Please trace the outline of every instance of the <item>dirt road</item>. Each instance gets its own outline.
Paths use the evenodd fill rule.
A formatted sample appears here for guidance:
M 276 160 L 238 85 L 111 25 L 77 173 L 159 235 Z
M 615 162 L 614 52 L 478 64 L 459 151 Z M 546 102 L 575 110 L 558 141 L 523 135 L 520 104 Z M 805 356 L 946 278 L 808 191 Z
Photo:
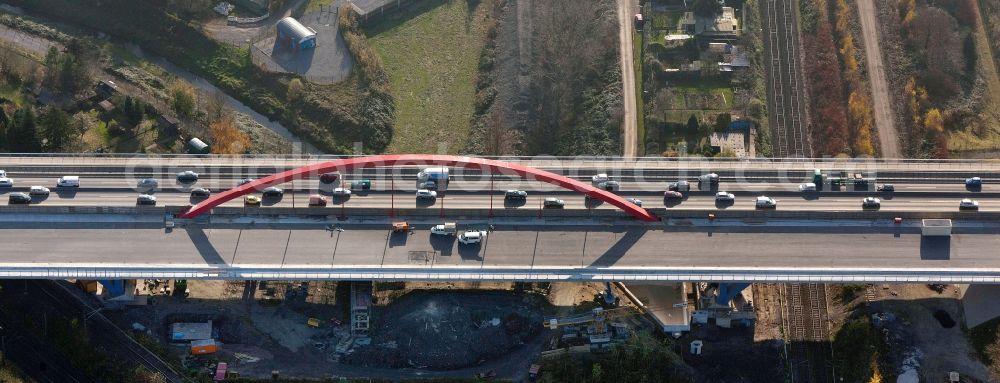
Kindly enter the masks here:
M 863 36 L 867 67 L 869 73 L 874 110 L 874 120 L 878 134 L 882 156 L 884 158 L 901 158 L 898 133 L 894 123 L 890 103 L 891 103 L 883 60 L 879 44 L 879 38 L 874 0 L 859 0 L 857 2 Z
M 623 141 L 624 151 L 623 156 L 627 158 L 635 158 L 638 141 L 636 136 L 637 132 L 635 88 L 635 78 L 633 64 L 633 36 L 631 19 L 636 9 L 635 0 L 618 0 L 618 15 L 620 26 L 620 52 L 622 71 L 623 93 L 623 128 L 624 134 Z

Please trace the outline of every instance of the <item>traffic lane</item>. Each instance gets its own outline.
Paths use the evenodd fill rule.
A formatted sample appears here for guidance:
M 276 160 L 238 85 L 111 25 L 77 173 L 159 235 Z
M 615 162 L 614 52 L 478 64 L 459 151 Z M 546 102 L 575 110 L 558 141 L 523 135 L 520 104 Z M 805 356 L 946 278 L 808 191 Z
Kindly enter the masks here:
M 539 192 L 574 192 L 546 183 L 520 178 L 493 181 L 485 180 L 454 180 L 448 183 L 448 189 L 454 192 L 501 192 L 512 189 Z M 772 191 L 797 192 L 799 185 L 811 180 L 788 180 L 781 182 L 754 179 L 736 180 L 724 179 L 716 186 L 700 185 L 695 181 L 689 180 L 692 191 L 709 191 L 718 190 L 741 191 Z M 964 180 L 959 179 L 945 183 L 930 183 L 919 180 L 908 182 L 901 180 L 891 182 L 882 180 L 886 183 L 894 183 L 897 192 L 963 192 L 1000 193 L 1000 185 L 987 183 L 980 188 L 970 189 L 965 187 Z M 193 183 L 179 183 L 172 179 L 158 179 L 159 187 L 155 190 L 188 192 L 194 188 L 206 188 L 217 192 L 238 186 L 240 178 L 205 178 Z M 148 189 L 137 187 L 138 178 L 103 178 L 81 178 L 81 185 L 78 189 L 109 191 L 144 191 Z M 652 178 L 637 180 L 620 180 L 620 190 L 624 192 L 661 192 L 678 179 Z M 328 191 L 336 187 L 352 188 L 350 183 L 358 180 L 347 178 L 343 183 L 331 184 L 324 184 L 315 179 L 304 179 L 275 185 L 280 188 L 297 190 Z M 371 191 L 414 191 L 422 187 L 415 178 L 398 178 L 391 180 L 371 180 Z M 27 191 L 30 186 L 43 186 L 53 190 L 62 188 L 56 187 L 55 178 L 14 178 L 15 187 L 8 189 L 16 191 Z M 857 189 L 852 185 L 845 186 L 844 190 L 875 192 L 877 186 L 884 182 L 872 183 L 865 188 Z M 578 181 L 591 184 L 589 178 L 582 178 Z
M 374 194 L 353 195 L 348 198 L 329 198 L 327 207 L 330 215 L 350 213 L 342 208 L 449 209 L 489 209 L 491 205 L 494 210 L 537 210 L 540 216 L 558 214 L 558 209 L 544 209 L 545 194 L 531 194 L 523 201 L 507 201 L 500 195 L 456 194 L 431 200 L 418 200 L 413 194 Z M 862 210 L 861 205 L 864 195 L 813 194 L 803 195 L 795 193 L 786 197 L 774 197 L 780 210 L 811 211 L 851 211 Z M 658 194 L 650 197 L 640 196 L 644 207 L 651 208 L 667 207 L 672 210 L 699 209 L 739 210 L 755 210 L 755 194 L 738 194 L 732 203 L 718 202 L 712 194 L 695 195 L 682 199 L 665 199 Z M 43 200 L 37 198 L 34 204 L 48 206 L 136 206 L 136 194 L 124 193 L 76 193 L 72 195 L 54 194 Z M 897 195 L 893 198 L 881 198 L 881 211 L 957 211 L 961 197 L 917 197 L 905 198 Z M 262 198 L 261 207 L 245 206 L 243 198 L 237 198 L 219 206 L 245 209 L 247 214 L 263 213 L 267 207 L 324 209 L 321 207 L 308 207 L 310 193 L 286 192 L 284 196 Z M 584 197 L 556 195 L 568 210 L 603 209 L 618 209 L 613 205 L 592 200 L 589 204 Z M 182 206 L 193 205 L 203 200 L 181 193 L 156 193 L 158 206 Z M 1000 198 L 977 198 L 981 211 L 1000 211 Z M 0 206 L 7 203 L 0 192 Z
M 554 267 L 561 268 L 758 268 L 763 267 L 786 268 L 1000 268 L 1000 260 L 993 250 L 1000 246 L 1000 235 L 955 234 L 950 239 L 922 237 L 918 234 L 827 232 L 822 234 L 767 232 L 766 227 L 755 233 L 725 232 L 681 232 L 655 228 L 599 231 L 573 231 L 499 230 L 490 233 L 481 245 L 455 245 L 450 256 L 434 248 L 435 237 L 427 233 L 406 234 L 407 241 L 391 249 L 392 259 L 387 258 L 387 241 L 391 234 L 387 229 L 347 229 L 337 233 L 333 267 L 370 267 L 411 268 L 444 267 L 482 268 L 529 267 L 539 271 Z M 103 264 L 125 264 L 138 267 L 189 265 L 209 267 L 225 264 L 226 255 L 237 254 L 236 265 L 284 268 L 299 266 L 325 268 L 331 256 L 329 241 L 324 240 L 295 250 L 282 250 L 282 246 L 253 246 L 267 240 L 279 241 L 291 235 L 297 239 L 298 230 L 223 229 L 205 229 L 201 236 L 186 235 L 184 230 L 167 231 L 142 229 L 120 231 L 96 229 L 61 231 L 37 229 L 0 230 L 0 241 L 18 245 L 0 254 L 2 263 L 63 264 L 99 267 Z M 317 228 L 307 238 L 328 233 Z M 205 256 L 209 252 L 216 253 L 214 261 Z M 193 244 L 200 238 L 209 244 Z M 295 261 L 282 257 L 286 251 Z M 121 238 L 141 239 L 128 241 Z

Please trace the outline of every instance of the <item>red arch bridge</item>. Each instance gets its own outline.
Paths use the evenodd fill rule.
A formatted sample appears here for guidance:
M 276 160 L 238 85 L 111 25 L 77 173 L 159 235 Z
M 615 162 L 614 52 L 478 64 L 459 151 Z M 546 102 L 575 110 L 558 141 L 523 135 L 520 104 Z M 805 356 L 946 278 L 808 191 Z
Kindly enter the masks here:
M 366 167 L 381 167 L 422 165 L 456 167 L 470 169 L 476 169 L 494 174 L 517 175 L 525 178 L 550 184 L 575 191 L 610 204 L 619 208 L 636 218 L 645 221 L 654 221 L 659 220 L 655 215 L 615 194 L 571 178 L 535 168 L 491 159 L 445 155 L 378 155 L 374 156 L 341 159 L 304 166 L 265 177 L 213 195 L 177 217 L 187 219 L 194 218 L 209 211 L 223 203 L 261 189 L 303 178 L 316 177 L 324 173 L 339 171 L 343 172 Z

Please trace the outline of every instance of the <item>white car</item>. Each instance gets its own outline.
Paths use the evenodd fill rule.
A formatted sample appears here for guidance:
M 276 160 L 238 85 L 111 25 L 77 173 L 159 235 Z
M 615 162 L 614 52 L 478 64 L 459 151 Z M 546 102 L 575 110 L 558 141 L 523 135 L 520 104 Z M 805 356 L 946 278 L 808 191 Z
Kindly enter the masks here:
M 764 196 L 760 196 L 756 198 L 755 207 L 759 209 L 772 209 L 776 208 L 777 201 L 770 197 Z
M 350 196 L 351 194 L 351 190 L 343 188 L 338 187 L 333 189 L 332 193 L 334 196 L 343 197 Z
M 592 176 L 592 184 L 597 185 L 601 183 L 609 181 L 610 179 L 608 175 L 604 173 L 601 173 L 596 175 Z
M 46 187 L 40 186 L 31 186 L 29 190 L 29 194 L 32 195 L 37 195 L 46 196 L 50 194 L 50 190 Z
M 480 230 L 478 231 L 467 231 L 458 236 L 458 241 L 463 244 L 474 244 L 482 242 L 486 236 L 488 232 Z
M 734 194 L 722 191 L 718 192 L 717 192 L 715 196 L 715 200 L 721 202 L 732 202 L 736 199 L 735 198 Z
M 863 199 L 862 204 L 862 208 L 865 209 L 879 209 L 880 207 L 880 199 L 876 197 L 867 197 Z
M 429 190 L 423 189 L 417 190 L 416 197 L 418 199 L 436 199 L 437 195 L 436 191 Z
M 0 177 L 0 187 L 13 187 L 14 185 L 14 180 L 10 178 L 4 177 Z
M 6 171 L 4 170 L 0 170 L 0 177 L 7 177 Z
M 457 231 L 455 223 L 443 223 L 445 224 L 434 225 L 430 230 L 431 234 L 440 235 L 455 235 Z
M 979 206 L 978 201 L 970 199 L 966 198 L 968 199 L 962 199 L 959 206 L 960 210 L 978 210 Z
M 800 192 L 812 192 L 817 190 L 817 187 L 815 183 L 803 183 L 805 184 L 800 184 L 798 188 Z

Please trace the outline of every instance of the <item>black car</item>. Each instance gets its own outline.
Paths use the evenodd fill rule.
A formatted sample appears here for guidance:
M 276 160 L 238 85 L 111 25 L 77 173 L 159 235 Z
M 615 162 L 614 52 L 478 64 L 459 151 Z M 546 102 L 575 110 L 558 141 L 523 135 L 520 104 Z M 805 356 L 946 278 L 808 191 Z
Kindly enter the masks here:
M 338 172 L 332 172 L 328 173 L 324 173 L 320 175 L 320 182 L 324 184 L 331 184 L 338 181 L 340 178 L 340 173 Z
M 177 173 L 176 178 L 177 181 L 183 183 L 192 183 L 198 181 L 199 177 L 198 173 L 191 171 L 185 171 Z
M 196 188 L 191 190 L 191 194 L 190 192 L 191 197 L 208 197 L 211 195 L 211 191 L 209 189 L 205 188 Z
M 682 193 L 690 191 L 690 183 L 687 181 L 678 181 L 668 185 L 668 190 L 671 191 L 682 192 Z
M 265 197 L 279 197 L 283 196 L 283 190 L 279 188 L 275 187 L 268 187 L 262 191 L 262 195 Z
M 877 190 L 881 192 L 888 192 L 886 193 L 894 192 L 894 184 L 883 184 L 878 186 Z
M 28 194 L 21 192 L 18 192 L 9 194 L 8 204 L 31 204 L 32 198 Z
M 517 190 L 507 190 L 505 193 L 505 199 L 508 200 L 522 200 L 520 201 L 526 200 L 527 194 L 525 191 Z

